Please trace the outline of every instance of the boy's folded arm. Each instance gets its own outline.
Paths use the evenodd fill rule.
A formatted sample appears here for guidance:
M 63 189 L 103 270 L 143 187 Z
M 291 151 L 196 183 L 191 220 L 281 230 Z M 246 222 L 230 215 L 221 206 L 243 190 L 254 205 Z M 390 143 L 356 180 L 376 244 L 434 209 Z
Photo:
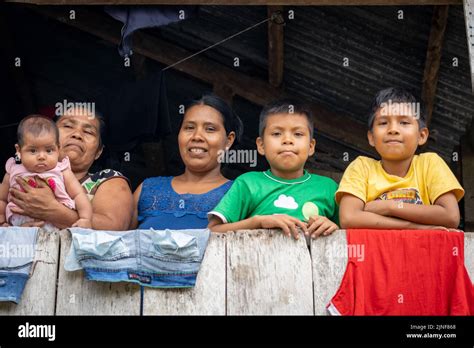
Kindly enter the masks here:
M 340 201 L 339 215 L 341 228 L 345 229 L 350 228 L 386 229 L 424 229 L 435 226 L 420 224 L 397 218 L 380 215 L 369 211 L 364 211 L 365 203 L 360 199 L 350 194 L 344 194 Z
M 457 200 L 453 192 L 448 192 L 437 198 L 433 205 L 424 205 L 405 203 L 401 203 L 394 201 L 377 201 L 386 203 L 387 209 L 381 215 L 396 217 L 405 220 L 420 224 L 443 226 L 449 228 L 457 228 L 460 221 L 460 215 Z M 371 202 L 366 206 L 365 210 L 371 211 L 371 209 L 366 209 L 369 204 L 375 202 Z

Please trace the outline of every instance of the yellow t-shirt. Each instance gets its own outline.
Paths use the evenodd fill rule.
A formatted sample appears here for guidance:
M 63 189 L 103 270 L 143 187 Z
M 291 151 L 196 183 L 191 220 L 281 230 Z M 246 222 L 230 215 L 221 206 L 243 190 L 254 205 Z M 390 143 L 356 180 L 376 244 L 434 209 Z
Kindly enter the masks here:
M 336 202 L 339 204 L 344 193 L 349 193 L 361 199 L 366 203 L 378 199 L 394 199 L 410 203 L 430 205 L 434 203 L 439 196 L 448 192 L 453 192 L 458 201 L 464 196 L 464 191 L 456 178 L 442 158 L 435 153 L 425 153 L 414 156 L 407 174 L 404 178 L 386 173 L 382 166 L 381 162 L 367 157 L 361 156 L 357 157 L 347 168 L 342 178 L 336 193 Z

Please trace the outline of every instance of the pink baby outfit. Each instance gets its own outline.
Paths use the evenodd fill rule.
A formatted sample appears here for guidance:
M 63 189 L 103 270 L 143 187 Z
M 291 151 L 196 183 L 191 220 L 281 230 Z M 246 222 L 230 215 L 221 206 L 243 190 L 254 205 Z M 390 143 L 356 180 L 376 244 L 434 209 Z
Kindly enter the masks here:
M 65 187 L 63 174 L 62 171 L 71 167 L 68 157 L 66 157 L 61 161 L 57 163 L 56 167 L 48 171 L 40 173 L 29 172 L 22 164 L 16 164 L 15 160 L 12 156 L 6 163 L 6 173 L 10 175 L 9 183 L 11 188 L 16 188 L 21 190 L 21 186 L 16 182 L 16 178 L 23 178 L 30 186 L 34 186 L 34 177 L 37 176 L 46 180 L 53 191 L 57 200 L 71 209 L 75 209 L 75 203 L 68 194 Z M 16 206 L 11 200 L 9 194 L 8 201 L 9 201 L 6 208 L 6 218 L 9 223 L 12 223 L 11 218 L 18 215 L 11 212 L 11 208 Z M 22 222 L 26 222 L 23 218 Z

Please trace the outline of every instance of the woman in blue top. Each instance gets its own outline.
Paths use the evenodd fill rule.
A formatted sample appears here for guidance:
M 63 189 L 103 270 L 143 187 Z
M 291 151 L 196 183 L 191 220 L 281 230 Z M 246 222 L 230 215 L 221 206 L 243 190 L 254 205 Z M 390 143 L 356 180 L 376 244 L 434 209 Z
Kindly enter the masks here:
M 192 229 L 207 228 L 207 213 L 213 209 L 233 183 L 221 174 L 221 164 L 218 160 L 221 153 L 229 149 L 242 132 L 242 123 L 225 101 L 214 95 L 205 95 L 201 98 L 193 101 L 187 106 L 178 136 L 178 142 L 180 154 L 185 166 L 185 173 L 175 177 L 155 177 L 146 179 L 136 190 L 134 194 L 135 209 L 131 225 L 132 229 L 136 228 L 145 229 L 151 228 L 158 229 Z

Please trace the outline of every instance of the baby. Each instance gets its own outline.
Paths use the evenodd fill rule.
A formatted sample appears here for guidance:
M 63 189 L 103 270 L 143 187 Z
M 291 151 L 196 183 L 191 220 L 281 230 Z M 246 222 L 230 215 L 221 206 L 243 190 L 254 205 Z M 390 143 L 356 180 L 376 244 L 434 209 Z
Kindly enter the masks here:
M 9 189 L 13 187 L 22 189 L 16 180 L 20 178 L 35 188 L 38 184 L 37 179 L 42 180 L 48 184 L 59 202 L 72 209 L 77 209 L 79 218 L 72 226 L 91 228 L 92 207 L 82 187 L 71 170 L 69 159 L 66 157 L 59 161 L 59 134 L 58 129 L 53 121 L 43 116 L 37 115 L 29 115 L 20 122 L 17 132 L 16 156 L 8 160 L 6 164 L 6 173 L 0 188 L 0 226 L 19 226 L 36 220 L 28 216 L 12 213 L 12 207 L 17 207 L 11 200 Z M 58 229 L 50 223 L 46 222 L 43 228 L 49 231 Z

